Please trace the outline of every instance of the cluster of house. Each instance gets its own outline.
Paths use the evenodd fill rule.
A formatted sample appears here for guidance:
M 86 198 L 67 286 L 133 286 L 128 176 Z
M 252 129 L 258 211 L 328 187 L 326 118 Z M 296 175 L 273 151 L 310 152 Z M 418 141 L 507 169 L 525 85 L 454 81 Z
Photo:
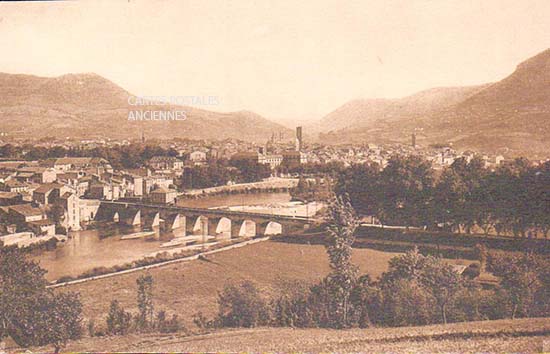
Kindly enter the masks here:
M 435 169 L 441 169 L 452 164 L 457 158 L 465 158 L 468 162 L 478 154 L 472 151 L 464 151 L 460 152 L 450 147 L 432 148 L 427 148 L 415 147 L 404 144 L 393 144 L 379 145 L 370 143 L 362 146 L 341 146 L 319 145 L 312 145 L 308 151 L 306 157 L 307 161 L 313 163 L 327 163 L 334 162 L 343 163 L 346 167 L 353 164 L 372 163 L 376 163 L 383 168 L 386 166 L 391 157 L 396 155 L 403 156 L 416 155 L 430 161 Z M 492 156 L 486 155 L 480 155 L 487 168 L 493 168 L 505 162 L 505 158 L 501 155 Z
M 66 230 L 79 230 L 88 223 L 94 220 L 102 200 L 115 200 L 123 198 L 136 198 L 149 203 L 169 204 L 175 202 L 178 193 L 174 186 L 174 181 L 183 168 L 182 161 L 176 158 L 156 157 L 150 161 L 152 167 L 123 171 L 115 171 L 106 159 L 85 157 L 64 157 L 32 162 L 26 161 L 0 161 L 0 241 L 3 235 L 11 235 L 23 232 L 30 232 L 36 235 L 54 235 L 57 227 L 62 227 Z

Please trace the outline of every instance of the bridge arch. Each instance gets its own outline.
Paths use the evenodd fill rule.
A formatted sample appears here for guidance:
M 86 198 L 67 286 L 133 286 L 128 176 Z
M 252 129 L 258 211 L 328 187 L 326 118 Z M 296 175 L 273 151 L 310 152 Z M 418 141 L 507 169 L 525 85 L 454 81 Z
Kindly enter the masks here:
M 256 224 L 253 220 L 247 219 L 243 219 L 239 220 L 232 220 L 233 225 L 232 230 L 232 237 L 252 237 L 256 236 L 257 232 L 256 228 L 257 228 Z
M 189 234 L 200 235 L 204 234 L 208 235 L 208 219 L 207 217 L 203 215 L 198 215 L 200 216 L 188 217 L 186 221 L 189 221 L 189 223 L 186 222 L 188 228 Z
M 269 236 L 282 234 L 283 230 L 283 226 L 281 223 L 273 221 L 269 221 L 262 223 L 260 226 L 260 232 L 257 232 L 258 235 Z
M 209 220 L 208 229 L 209 235 L 216 236 L 217 238 L 221 237 L 226 238 L 231 238 L 232 220 L 226 217 L 210 217 Z

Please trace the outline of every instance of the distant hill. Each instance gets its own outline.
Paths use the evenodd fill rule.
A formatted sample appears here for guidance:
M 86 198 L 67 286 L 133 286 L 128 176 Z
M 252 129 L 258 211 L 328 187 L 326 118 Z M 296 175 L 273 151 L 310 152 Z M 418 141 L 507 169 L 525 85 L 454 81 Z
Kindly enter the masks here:
M 510 76 L 496 83 L 474 87 L 432 89 L 406 98 L 395 100 L 356 100 L 347 104 L 320 120 L 319 125 L 321 129 L 323 141 L 343 142 L 347 141 L 360 142 L 407 142 L 413 130 L 417 132 L 417 141 L 424 144 L 437 143 L 452 143 L 455 147 L 474 149 L 490 152 L 498 152 L 510 155 L 523 155 L 535 158 L 550 157 L 550 49 L 521 63 Z
M 147 137 L 166 138 L 178 137 L 200 139 L 214 139 L 237 138 L 242 140 L 264 142 L 275 132 L 285 132 L 285 136 L 291 136 L 291 130 L 268 120 L 252 112 L 244 111 L 221 113 L 185 106 L 132 106 L 128 104 L 128 98 L 131 94 L 110 81 L 96 74 L 69 74 L 58 77 L 48 78 L 26 75 L 0 74 L 0 114 L 2 122 L 1 131 L 21 136 L 37 137 L 50 136 L 132 138 L 138 138 L 143 130 Z M 188 118 L 184 121 L 128 121 L 128 112 L 135 110 L 183 110 Z
M 482 86 L 462 87 L 443 87 L 426 90 L 407 97 L 395 99 L 359 99 L 353 100 L 343 105 L 320 120 L 316 126 L 312 125 L 312 128 L 322 132 L 335 131 L 348 128 L 367 128 L 377 123 L 386 123 L 414 117 L 418 117 L 435 112 L 441 109 L 460 102 L 478 92 L 489 85 Z

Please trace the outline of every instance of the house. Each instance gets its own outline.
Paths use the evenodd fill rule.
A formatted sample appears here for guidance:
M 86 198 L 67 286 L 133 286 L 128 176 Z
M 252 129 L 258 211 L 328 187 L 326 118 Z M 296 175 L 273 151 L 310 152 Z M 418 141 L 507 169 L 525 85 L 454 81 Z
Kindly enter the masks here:
M 157 204 L 174 204 L 176 200 L 177 196 L 177 191 L 173 189 L 168 189 L 163 187 L 159 187 L 151 192 L 149 197 L 151 202 Z
M 127 188 L 131 195 L 136 196 L 142 196 L 144 193 L 144 177 L 137 175 L 129 174 L 125 174 L 124 176 L 126 180 L 128 185 Z
M 23 202 L 22 195 L 18 193 L 10 192 L 4 192 L 0 191 L 0 205 L 4 206 L 9 205 L 13 205 L 20 204 Z
M 31 221 L 27 223 L 27 224 L 30 230 L 39 236 L 43 235 L 54 236 L 55 234 L 55 223 L 52 221 L 48 219 L 41 219 L 43 220 Z
M 70 192 L 66 192 L 59 197 L 58 204 L 64 208 L 64 217 L 61 224 L 68 230 L 80 230 L 81 228 L 80 223 L 81 219 L 80 212 L 80 198 L 74 193 Z
M 14 179 L 11 179 L 7 181 L 2 185 L 2 189 L 7 192 L 23 193 L 28 191 L 29 188 L 27 184 L 21 182 Z
M 46 218 L 44 212 L 39 208 L 34 207 L 30 204 L 21 204 L 17 205 L 14 205 L 7 207 L 8 213 L 8 219 L 11 223 L 15 223 L 19 226 L 23 226 L 29 222 L 42 220 Z
M 110 166 L 108 161 L 102 158 L 90 157 L 66 157 L 62 158 L 53 158 L 42 161 L 40 164 L 45 167 L 49 167 L 54 169 L 57 171 L 82 170 L 89 169 L 93 171 L 99 170 L 104 171 L 108 170 L 112 170 L 112 167 Z
M 184 165 L 183 161 L 175 157 L 169 156 L 155 156 L 148 161 L 148 165 L 152 168 L 156 170 L 182 170 Z
M 69 172 L 58 175 L 58 181 L 63 183 L 69 186 L 74 189 L 78 197 L 85 195 L 89 189 L 91 182 L 94 181 L 94 176 L 83 176 L 77 172 Z
M 143 179 L 143 195 L 147 195 L 153 190 L 157 188 L 164 188 L 169 189 L 171 185 L 174 185 L 174 179 L 168 176 L 158 175 L 153 175 Z
M 189 155 L 189 160 L 195 162 L 205 162 L 207 159 L 207 153 L 199 150 L 198 150 L 191 152 Z
M 41 205 L 48 205 L 54 203 L 62 194 L 68 190 L 68 188 L 61 184 L 57 183 L 48 183 L 40 186 L 34 190 L 32 195 L 33 197 L 33 201 Z
M 22 167 L 18 169 L 14 178 L 22 182 L 32 182 L 41 184 L 44 183 L 50 183 L 54 182 L 57 178 L 57 173 L 54 168 L 36 167 Z
M 115 183 L 107 183 L 99 181 L 95 181 L 90 187 L 88 193 L 88 197 L 96 199 L 115 200 L 119 199 L 121 194 L 121 190 L 119 185 Z

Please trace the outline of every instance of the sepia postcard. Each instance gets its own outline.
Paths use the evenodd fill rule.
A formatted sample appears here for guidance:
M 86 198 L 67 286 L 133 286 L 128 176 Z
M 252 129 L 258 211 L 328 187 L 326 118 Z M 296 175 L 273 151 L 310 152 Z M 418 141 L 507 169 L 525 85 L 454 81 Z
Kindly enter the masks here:
M 87 0 L 0 1 L 0 354 L 19 353 L 550 353 L 550 1 L 546 0 Z

